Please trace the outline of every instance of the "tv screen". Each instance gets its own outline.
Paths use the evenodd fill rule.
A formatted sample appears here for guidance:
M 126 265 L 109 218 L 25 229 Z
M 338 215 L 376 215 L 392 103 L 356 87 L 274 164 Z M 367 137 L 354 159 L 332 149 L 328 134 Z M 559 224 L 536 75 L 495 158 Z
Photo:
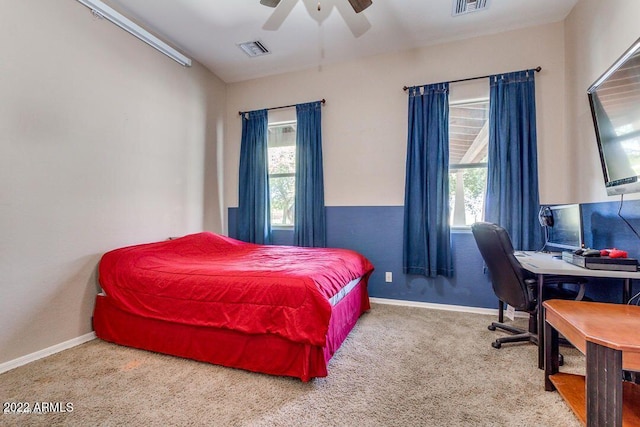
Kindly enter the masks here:
M 550 250 L 577 250 L 583 246 L 583 234 L 580 205 L 576 204 L 569 205 L 549 206 L 554 225 L 547 227 L 546 240 L 545 247 Z
M 608 195 L 622 194 L 640 191 L 640 38 L 637 42 L 589 88 L 588 93 L 605 183 Z

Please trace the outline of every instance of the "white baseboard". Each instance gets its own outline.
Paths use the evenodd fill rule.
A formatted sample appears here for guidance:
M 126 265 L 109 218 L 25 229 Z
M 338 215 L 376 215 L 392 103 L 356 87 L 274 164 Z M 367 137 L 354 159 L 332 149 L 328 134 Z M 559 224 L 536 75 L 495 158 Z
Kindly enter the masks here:
M 21 357 L 4 363 L 0 364 L 0 373 L 2 373 L 26 364 L 42 358 L 79 345 L 92 340 L 96 338 L 95 331 L 67 341 Z M 493 309 L 443 304 L 420 302 L 392 299 L 370 297 L 372 303 L 413 307 L 470 313 L 498 316 L 498 309 Z M 524 314 L 518 312 L 515 317 L 519 317 Z
M 44 349 L 21 357 L 4 363 L 0 364 L 0 373 L 2 373 L 26 364 L 59 352 L 76 346 L 92 340 L 96 338 L 95 331 L 84 335 Z
M 498 316 L 498 309 L 480 308 L 476 307 L 431 303 L 421 302 L 392 299 L 371 297 L 370 301 L 374 303 L 412 307 L 425 308 L 449 311 L 461 312 L 479 314 Z M 516 312 L 516 317 L 528 317 L 527 313 Z

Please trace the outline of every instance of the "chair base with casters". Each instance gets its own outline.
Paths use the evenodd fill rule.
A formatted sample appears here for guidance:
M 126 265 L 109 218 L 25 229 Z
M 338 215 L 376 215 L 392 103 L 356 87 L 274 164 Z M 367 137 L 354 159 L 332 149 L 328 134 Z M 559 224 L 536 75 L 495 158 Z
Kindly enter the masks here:
M 503 343 L 518 342 L 531 342 L 537 345 L 538 341 L 537 321 L 538 317 L 538 278 L 532 273 L 524 269 L 516 257 L 509 235 L 505 229 L 496 224 L 484 222 L 478 222 L 471 225 L 472 232 L 489 274 L 493 289 L 500 303 L 498 322 L 494 322 L 489 326 L 490 330 L 502 329 L 514 335 L 497 338 L 491 345 L 495 348 L 501 348 Z M 565 276 L 545 276 L 544 281 L 544 299 L 582 299 L 584 295 L 584 289 L 585 279 Z M 528 331 L 504 324 L 503 314 L 504 304 L 508 304 L 517 310 L 529 314 L 529 326 Z M 563 284 L 572 284 L 581 286 L 579 291 L 563 288 Z
M 489 330 L 494 331 L 497 329 L 503 330 L 512 334 L 507 336 L 498 338 L 493 342 L 491 344 L 493 348 L 500 349 L 503 343 L 522 342 L 531 342 L 537 345 L 538 343 L 537 326 L 536 317 L 529 315 L 529 329 L 525 330 L 517 327 L 505 324 L 503 318 L 504 306 L 504 302 L 499 301 L 499 322 L 492 322 L 488 327 Z
M 488 327 L 489 330 L 494 331 L 498 328 L 513 334 L 508 336 L 498 338 L 490 344 L 494 349 L 500 349 L 503 343 L 522 342 L 530 342 L 538 346 L 538 336 L 536 332 L 531 332 L 533 322 L 533 330 L 537 329 L 537 323 L 535 317 L 529 317 L 529 326 L 530 330 L 528 331 L 505 324 L 501 322 L 492 322 Z M 561 367 L 564 363 L 563 354 L 559 354 L 558 357 L 559 364 Z M 504 304 L 501 300 L 499 304 L 503 305 Z
M 500 349 L 503 343 L 524 342 L 530 342 L 536 345 L 539 343 L 537 331 L 537 310 L 529 314 L 529 322 L 528 330 L 521 329 L 504 323 L 504 302 L 499 301 L 499 321 L 491 323 L 488 327 L 489 330 L 494 331 L 500 329 L 514 334 L 498 338 L 490 344 L 493 348 Z M 584 297 L 584 286 L 586 281 L 579 278 L 566 278 L 560 283 L 574 283 L 580 285 L 580 290 L 576 293 L 563 288 L 563 287 L 551 288 L 547 289 L 548 299 L 563 299 L 590 300 L 588 297 Z M 560 336 L 560 344 L 572 346 L 569 342 Z M 559 363 L 562 367 L 564 360 L 562 354 L 559 354 Z M 554 284 L 559 283 L 554 281 Z
M 504 323 L 504 302 L 499 300 L 498 322 L 492 322 L 488 327 L 489 330 L 494 331 L 499 328 L 514 335 L 498 338 L 491 344 L 494 348 L 499 349 L 503 343 L 521 342 L 528 341 L 538 346 L 537 323 L 537 305 L 534 309 L 535 311 L 529 313 L 529 323 L 528 330 L 509 325 Z M 547 289 L 547 299 L 562 299 L 591 300 L 584 296 L 584 291 L 586 280 L 582 278 L 564 277 L 550 277 L 544 284 L 553 284 L 558 286 Z M 569 283 L 579 285 L 580 289 L 576 292 L 565 289 L 562 286 Z M 535 282 L 527 280 L 529 286 L 533 287 Z

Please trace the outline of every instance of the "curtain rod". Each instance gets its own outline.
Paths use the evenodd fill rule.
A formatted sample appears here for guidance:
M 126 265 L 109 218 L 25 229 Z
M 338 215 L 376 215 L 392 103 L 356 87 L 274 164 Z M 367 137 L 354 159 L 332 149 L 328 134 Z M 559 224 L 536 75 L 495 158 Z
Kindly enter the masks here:
M 288 105 L 276 107 L 266 108 L 266 110 L 272 110 L 288 108 L 294 107 L 298 104 L 290 104 L 292 105 Z M 325 105 L 326 101 L 323 97 L 323 99 L 314 102 L 320 102 Z M 247 111 L 239 111 L 239 115 L 241 116 L 244 114 L 249 112 Z
M 484 75 L 486 76 L 481 76 L 468 78 L 455 80 L 450 81 L 447 83 L 453 83 L 469 81 L 480 79 L 488 78 L 492 76 L 493 75 Z M 543 69 L 540 65 L 534 69 L 534 71 L 539 72 Z M 410 88 L 408 86 L 404 86 L 402 91 L 405 91 Z M 505 73 L 500 73 L 503 74 Z

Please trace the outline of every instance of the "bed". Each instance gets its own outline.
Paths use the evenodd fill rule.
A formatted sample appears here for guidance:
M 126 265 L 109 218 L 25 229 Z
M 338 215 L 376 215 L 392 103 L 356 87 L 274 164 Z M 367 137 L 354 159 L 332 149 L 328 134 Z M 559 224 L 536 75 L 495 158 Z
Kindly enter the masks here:
M 102 291 L 96 298 L 93 319 L 95 333 L 101 339 L 123 345 L 266 374 L 297 377 L 304 381 L 327 375 L 327 364 L 354 326 L 361 314 L 370 309 L 367 282 L 374 267 L 364 256 L 348 249 L 308 248 L 251 244 L 209 232 L 203 232 L 165 241 L 131 246 L 110 251 L 103 255 L 99 264 L 99 280 Z

